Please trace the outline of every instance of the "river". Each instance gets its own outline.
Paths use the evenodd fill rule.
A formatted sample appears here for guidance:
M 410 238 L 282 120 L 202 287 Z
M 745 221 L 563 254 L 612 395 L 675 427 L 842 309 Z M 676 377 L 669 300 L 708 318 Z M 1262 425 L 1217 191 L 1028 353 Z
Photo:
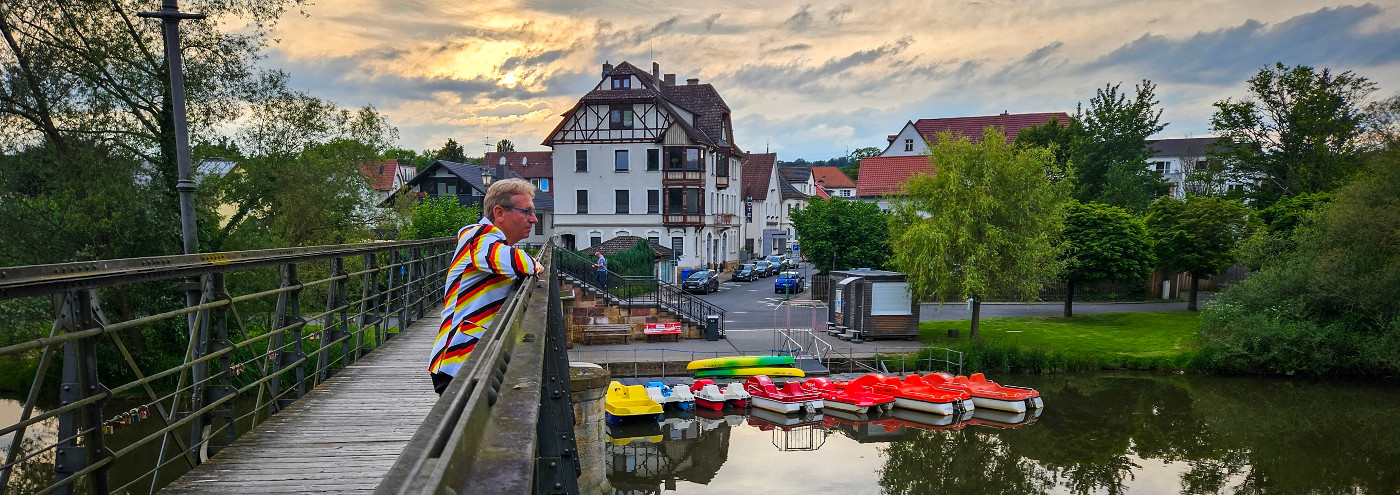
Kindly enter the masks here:
M 976 414 L 967 421 L 928 425 L 899 416 L 870 422 L 851 421 L 831 414 L 803 419 L 735 413 L 669 418 L 665 423 L 612 429 L 605 461 L 608 479 L 616 493 L 813 493 L 872 494 L 1013 493 L 1017 494 L 1164 493 L 1400 493 L 1400 438 L 1394 415 L 1400 404 L 1400 387 L 1394 382 L 1341 381 L 1123 373 L 992 377 L 1006 383 L 1040 389 L 1046 405 L 1039 417 L 1009 418 Z

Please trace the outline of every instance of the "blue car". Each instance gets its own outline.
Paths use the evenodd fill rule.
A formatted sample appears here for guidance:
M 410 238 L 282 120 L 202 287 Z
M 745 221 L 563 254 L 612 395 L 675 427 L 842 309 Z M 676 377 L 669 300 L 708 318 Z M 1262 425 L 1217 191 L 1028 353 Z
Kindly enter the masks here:
M 775 293 L 799 293 L 805 291 L 805 279 L 798 271 L 784 271 L 778 274 L 778 278 L 775 282 Z

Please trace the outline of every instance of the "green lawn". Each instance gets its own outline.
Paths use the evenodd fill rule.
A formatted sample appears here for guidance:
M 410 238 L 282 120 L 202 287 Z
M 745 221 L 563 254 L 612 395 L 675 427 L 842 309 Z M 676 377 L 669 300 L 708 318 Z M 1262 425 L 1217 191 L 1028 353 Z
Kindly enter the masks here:
M 1015 349 L 1015 354 L 1029 353 L 1056 356 L 1075 361 L 1087 360 L 1105 366 L 1158 367 L 1168 362 L 1178 366 L 1187 362 L 1194 353 L 1195 336 L 1199 327 L 1199 313 L 1183 311 L 1092 314 L 1068 318 L 1053 316 L 982 319 L 978 335 L 986 342 L 981 348 Z M 968 339 L 970 320 L 921 322 L 921 340 L 928 345 L 966 350 L 979 345 Z M 958 329 L 959 339 L 948 339 L 948 329 Z

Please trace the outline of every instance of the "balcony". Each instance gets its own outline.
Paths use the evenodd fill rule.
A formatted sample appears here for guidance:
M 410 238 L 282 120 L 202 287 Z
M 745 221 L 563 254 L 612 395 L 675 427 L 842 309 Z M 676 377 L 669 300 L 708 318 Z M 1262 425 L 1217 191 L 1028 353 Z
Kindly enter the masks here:
M 694 213 L 677 214 L 667 213 L 663 218 L 663 224 L 666 226 L 705 226 L 706 215 L 702 214 Z
M 720 213 L 713 214 L 713 224 L 718 225 L 737 225 L 737 221 L 736 214 Z
M 704 170 L 665 170 L 663 177 L 663 181 L 668 182 L 678 182 L 703 183 L 704 179 Z
M 715 179 L 715 187 L 721 190 L 725 189 L 729 186 L 730 178 L 726 176 L 717 176 Z

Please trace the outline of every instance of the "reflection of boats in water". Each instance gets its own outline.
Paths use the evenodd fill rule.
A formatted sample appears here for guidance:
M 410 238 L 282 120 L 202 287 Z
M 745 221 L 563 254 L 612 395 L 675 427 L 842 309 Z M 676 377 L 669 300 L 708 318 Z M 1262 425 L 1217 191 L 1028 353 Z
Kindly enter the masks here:
M 747 422 L 763 431 L 772 431 L 772 444 L 780 451 L 813 451 L 819 449 L 825 442 L 824 414 L 803 414 L 789 415 L 763 409 L 753 408 Z
M 861 443 L 890 442 L 904 437 L 909 430 L 902 425 L 900 420 L 890 417 L 888 412 L 877 415 L 851 413 L 834 409 L 824 409 L 823 414 L 823 427 L 829 430 L 837 431 Z
M 628 422 L 618 425 L 608 425 L 608 440 L 605 461 L 609 482 L 618 493 L 660 493 L 663 489 L 674 490 L 678 481 L 706 484 L 710 483 L 728 457 L 730 431 L 733 425 L 742 423 L 744 416 L 736 415 L 725 416 L 722 412 L 698 409 L 694 412 L 670 412 L 659 422 Z
M 917 410 L 901 408 L 896 408 L 892 413 L 890 419 L 896 420 L 892 424 L 897 424 L 902 427 L 930 430 L 956 430 L 964 427 L 968 419 L 972 418 L 974 411 L 959 410 L 950 415 L 934 414 Z
M 970 425 L 979 425 L 1003 428 L 1018 428 L 1036 422 L 1043 409 L 1035 408 L 1028 411 L 1018 413 L 998 410 L 980 408 L 975 411 L 971 419 L 966 422 Z

